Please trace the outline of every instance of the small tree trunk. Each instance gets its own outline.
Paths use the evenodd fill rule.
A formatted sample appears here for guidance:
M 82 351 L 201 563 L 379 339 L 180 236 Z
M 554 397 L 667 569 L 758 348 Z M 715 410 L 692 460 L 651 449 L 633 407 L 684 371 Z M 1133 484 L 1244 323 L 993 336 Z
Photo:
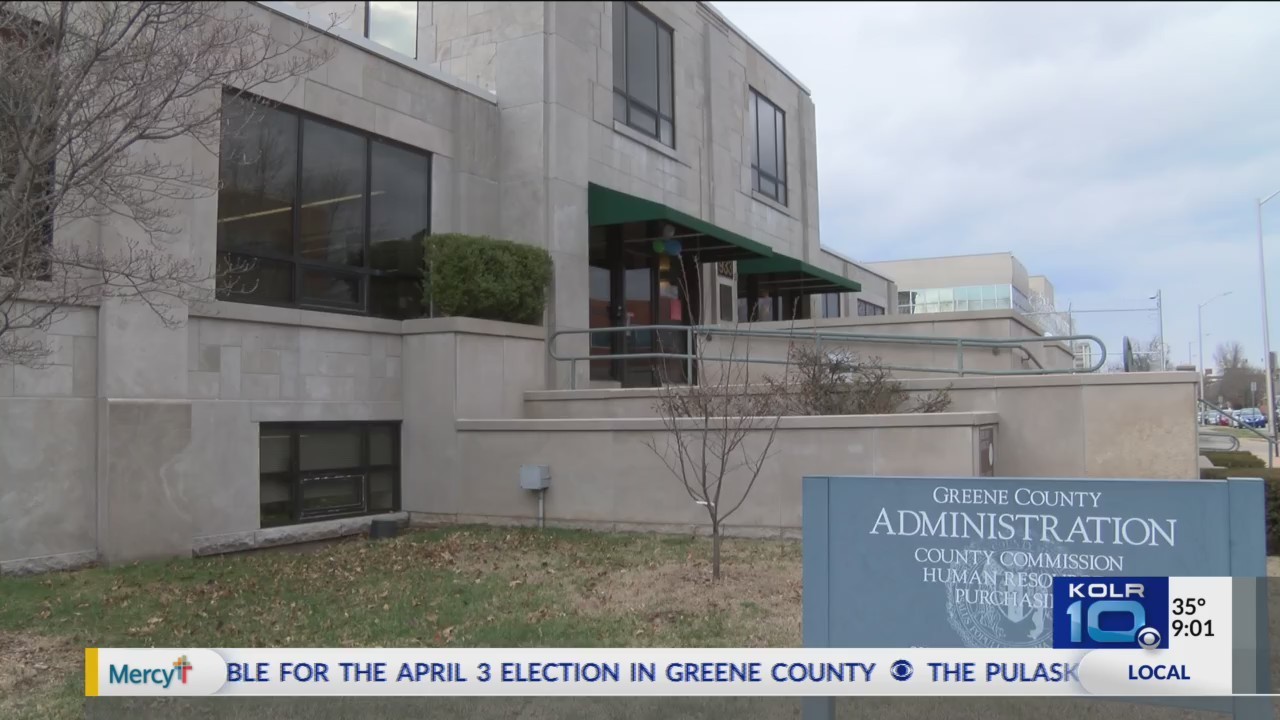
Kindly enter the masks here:
M 720 527 L 718 522 L 713 522 L 712 529 L 712 561 L 713 581 L 719 581 L 721 577 L 721 534 Z

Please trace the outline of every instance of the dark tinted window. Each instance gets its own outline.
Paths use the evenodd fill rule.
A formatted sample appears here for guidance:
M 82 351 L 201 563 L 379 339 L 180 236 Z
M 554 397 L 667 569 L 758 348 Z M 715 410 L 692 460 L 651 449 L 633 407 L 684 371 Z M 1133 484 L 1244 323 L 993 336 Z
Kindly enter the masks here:
M 755 191 L 785 205 L 787 201 L 786 183 L 785 116 L 780 109 L 753 89 L 749 101 L 749 114 L 754 134 L 752 146 L 752 183 Z
M 657 139 L 668 146 L 674 146 L 673 40 L 671 29 L 638 5 L 630 2 L 616 2 L 613 9 L 614 105 L 615 119 Z
M 294 207 L 297 184 L 297 117 L 264 105 L 233 100 L 224 105 L 217 230 L 219 249 L 241 251 L 258 255 L 290 256 L 292 252 Z
M 733 322 L 736 304 L 734 289 L 732 285 L 722 283 L 719 286 L 719 316 L 721 321 Z
M 218 215 L 218 241 L 222 268 L 237 270 L 219 277 L 219 296 L 228 300 L 355 311 L 396 318 L 422 316 L 422 242 L 430 228 L 430 158 L 429 154 L 260 101 L 230 93 L 224 96 Z
M 260 432 L 260 498 L 262 527 L 391 511 L 400 507 L 399 423 L 263 423 Z
M 365 221 L 366 141 L 364 137 L 324 123 L 303 120 L 302 188 L 300 254 L 307 260 L 353 266 L 363 266 Z
M 372 141 L 371 146 L 371 169 L 370 266 L 380 270 L 392 270 L 413 274 L 421 271 L 423 241 L 429 231 L 429 162 L 425 156 L 379 141 Z

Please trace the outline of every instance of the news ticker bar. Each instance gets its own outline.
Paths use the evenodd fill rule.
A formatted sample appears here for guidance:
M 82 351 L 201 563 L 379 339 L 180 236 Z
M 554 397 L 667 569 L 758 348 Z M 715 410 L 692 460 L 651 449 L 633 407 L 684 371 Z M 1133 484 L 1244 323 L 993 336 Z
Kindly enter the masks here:
M 172 649 L 87 649 L 86 654 L 86 696 L 832 696 L 878 695 L 1223 696 L 1232 694 L 1231 655 L 1169 650 L 1097 650 L 1091 651 L 968 649 L 528 649 Z
M 1265 602 L 1249 579 L 1237 578 L 1134 578 L 1061 589 L 1070 609 L 1053 608 L 1078 623 L 1055 616 L 1054 635 L 1102 644 L 1101 648 L 796 648 L 788 649 L 720 648 L 689 649 L 593 648 L 440 649 L 424 648 L 246 648 L 86 648 L 86 696 L 426 696 L 449 697 L 516 696 L 955 696 L 978 695 L 1218 697 L 1254 693 L 1263 686 L 1248 680 L 1257 633 L 1254 599 Z M 1112 602 L 1105 612 L 1090 614 L 1090 607 L 1127 593 L 1136 598 L 1142 581 L 1143 609 Z M 1161 641 L 1140 649 L 1139 617 L 1160 629 Z M 1105 646 L 1117 620 L 1130 627 L 1128 647 Z M 1168 593 L 1153 604 L 1150 590 L 1157 586 Z

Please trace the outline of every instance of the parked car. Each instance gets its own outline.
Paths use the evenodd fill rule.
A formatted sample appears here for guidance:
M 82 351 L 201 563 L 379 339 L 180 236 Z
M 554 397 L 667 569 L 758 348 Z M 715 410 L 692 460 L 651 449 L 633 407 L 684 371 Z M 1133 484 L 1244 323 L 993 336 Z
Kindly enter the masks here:
M 1203 425 L 1207 425 L 1214 426 L 1219 425 L 1223 417 L 1222 413 L 1215 410 L 1207 410 L 1200 413 L 1200 423 Z
M 1266 418 L 1258 408 L 1247 408 L 1236 411 L 1234 419 L 1237 426 L 1256 428 L 1263 428 L 1267 426 Z

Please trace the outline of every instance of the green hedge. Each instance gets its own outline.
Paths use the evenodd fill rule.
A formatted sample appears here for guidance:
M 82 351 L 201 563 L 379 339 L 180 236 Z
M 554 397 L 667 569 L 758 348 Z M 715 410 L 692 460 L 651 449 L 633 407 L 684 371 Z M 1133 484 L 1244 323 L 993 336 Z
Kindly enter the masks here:
M 424 301 L 436 316 L 462 316 L 537 325 L 542 323 L 547 289 L 552 277 L 552 260 L 545 249 L 489 237 L 454 234 L 442 234 L 426 237 Z
M 1262 468 L 1267 465 L 1262 459 L 1250 452 L 1244 451 L 1206 451 L 1201 453 L 1215 465 L 1222 468 Z
M 1265 468 L 1205 468 L 1200 470 L 1202 479 L 1225 479 L 1229 477 L 1256 477 L 1264 479 L 1266 486 L 1266 539 L 1268 555 L 1280 555 L 1280 468 L 1273 469 Z

